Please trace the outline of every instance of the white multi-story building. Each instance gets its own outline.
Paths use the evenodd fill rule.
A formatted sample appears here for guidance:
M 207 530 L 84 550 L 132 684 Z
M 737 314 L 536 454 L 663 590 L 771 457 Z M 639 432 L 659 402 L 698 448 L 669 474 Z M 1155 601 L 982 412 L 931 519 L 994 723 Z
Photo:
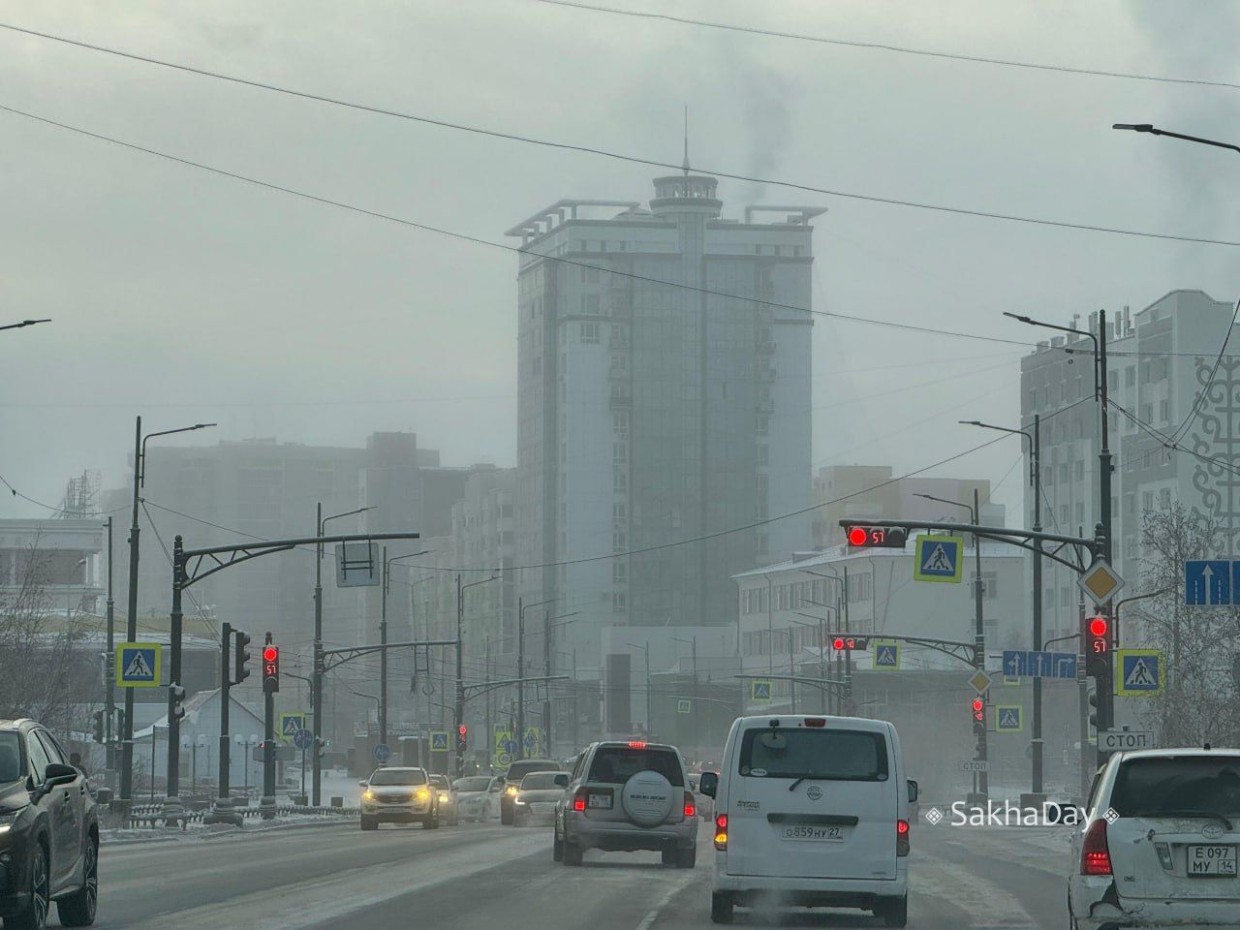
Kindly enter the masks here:
M 600 656 L 603 626 L 702 626 L 734 623 L 736 607 L 728 577 L 808 544 L 808 518 L 785 519 L 760 528 L 711 536 L 808 506 L 811 467 L 810 332 L 812 217 L 824 211 L 791 207 L 748 208 L 743 222 L 722 218 L 716 178 L 690 173 L 657 179 L 648 210 L 633 202 L 560 200 L 509 231 L 523 240 L 518 279 L 519 403 L 517 517 L 521 547 L 519 564 L 549 567 L 525 572 L 521 585 L 527 603 L 554 599 L 558 611 L 582 611 L 585 620 L 564 628 L 564 647 Z M 655 550 L 681 539 L 699 541 Z
M 1240 528 L 1240 481 L 1232 469 L 1211 465 L 1187 452 L 1173 450 L 1158 433 L 1201 455 L 1231 463 L 1240 449 L 1235 415 L 1227 409 L 1240 389 L 1240 359 L 1231 353 L 1218 358 L 1234 309 L 1196 290 L 1177 290 L 1134 314 L 1127 309 L 1108 320 L 1108 391 L 1114 406 L 1109 412 L 1109 444 L 1113 457 L 1112 489 L 1113 563 L 1135 594 L 1141 570 L 1143 514 L 1171 506 L 1173 500 L 1212 516 L 1226 531 L 1220 536 L 1230 555 L 1236 552 L 1236 530 Z M 1092 536 L 1099 514 L 1098 504 L 1100 416 L 1094 395 L 1093 342 L 1083 336 L 1068 334 L 1046 340 L 1022 360 L 1022 428 L 1032 429 L 1034 414 L 1040 417 L 1043 528 L 1048 532 Z M 1077 633 L 1081 596 L 1075 572 L 1047 560 L 1044 571 L 1043 612 L 1047 637 Z M 1074 318 L 1064 325 L 1097 333 L 1097 314 Z M 1217 358 L 1219 367 L 1208 391 L 1201 395 Z M 1033 511 L 1032 488 L 1026 487 L 1026 513 Z

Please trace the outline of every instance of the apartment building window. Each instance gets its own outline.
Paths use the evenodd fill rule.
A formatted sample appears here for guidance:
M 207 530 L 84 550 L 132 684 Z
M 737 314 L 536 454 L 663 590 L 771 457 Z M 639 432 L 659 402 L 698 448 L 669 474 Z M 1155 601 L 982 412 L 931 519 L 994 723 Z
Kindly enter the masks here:
M 1118 386 L 1118 373 L 1112 370 L 1108 375 L 1108 386 L 1111 391 L 1115 391 Z
M 769 464 L 769 447 L 764 443 L 758 444 L 757 455 L 757 464 L 761 466 Z
M 624 471 L 620 469 L 615 469 L 613 479 L 613 493 L 627 493 L 627 477 Z
M 1143 510 L 1148 512 L 1154 510 L 1154 495 L 1152 491 L 1145 491 L 1142 498 L 1143 504 Z
M 1078 461 L 1075 463 L 1074 474 L 1076 481 L 1082 481 L 1084 477 L 1084 465 L 1083 461 Z
M 598 283 L 600 276 L 600 269 L 596 266 L 586 265 L 582 267 L 582 281 L 585 283 Z
M 1059 508 L 1059 519 L 1061 524 L 1067 524 L 1069 517 L 1068 512 L 1068 508 L 1066 504 L 1062 504 Z
M 1161 423 L 1165 423 L 1169 422 L 1169 400 L 1161 400 L 1159 403 L 1159 419 Z
M 598 323 L 592 322 L 584 322 L 580 324 L 580 341 L 584 344 L 598 344 L 600 341 L 600 328 Z
M 613 564 L 613 583 L 620 585 L 627 583 L 627 565 L 622 562 L 617 562 Z
M 1171 492 L 1170 488 L 1162 488 L 1159 493 L 1160 499 L 1160 506 L 1162 510 L 1169 510 L 1171 507 Z
M 624 612 L 627 608 L 627 594 L 622 591 L 613 592 L 613 611 L 619 613 Z
M 627 546 L 627 534 L 623 532 L 615 532 L 613 535 L 613 550 L 619 552 L 624 551 Z
M 625 464 L 627 461 L 627 454 L 628 446 L 626 442 L 617 442 L 613 444 L 613 464 Z
M 627 504 L 624 502 L 615 502 L 613 505 L 613 520 L 617 523 L 621 523 L 627 519 Z
M 1061 484 L 1066 484 L 1068 481 L 1068 466 L 1066 463 L 1060 465 L 1058 469 L 1058 479 Z
M 1125 387 L 1131 387 L 1135 386 L 1136 378 L 1135 366 L 1129 366 L 1124 369 L 1125 373 Z
M 1080 502 L 1075 504 L 1075 521 L 1078 526 L 1084 526 L 1084 504 Z
M 1141 419 L 1148 424 L 1153 421 L 1153 406 L 1149 403 L 1141 405 Z

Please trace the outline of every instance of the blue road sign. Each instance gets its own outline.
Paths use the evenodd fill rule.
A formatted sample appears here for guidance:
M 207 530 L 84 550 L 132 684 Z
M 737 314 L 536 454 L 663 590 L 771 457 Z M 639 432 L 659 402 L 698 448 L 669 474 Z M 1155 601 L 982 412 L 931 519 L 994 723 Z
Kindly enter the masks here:
M 751 682 L 751 700 L 756 701 L 771 701 L 771 683 L 768 681 L 756 680 Z
M 921 581 L 958 583 L 961 579 L 963 542 L 963 537 L 954 536 L 922 535 L 917 539 L 914 567 L 914 579 Z
M 532 750 L 537 746 L 538 740 L 536 735 L 532 732 L 527 732 L 525 736 L 524 743 L 527 752 Z
M 312 731 L 304 728 L 297 731 L 293 738 L 293 742 L 295 747 L 303 751 L 309 749 L 314 744 L 314 735 Z
M 1064 679 L 1076 679 L 1078 675 L 1078 656 L 1074 653 L 1051 653 L 1054 659 L 1053 672 L 1053 677 Z
M 1002 657 L 1002 669 L 1005 674 L 1012 677 L 1024 677 L 1028 675 L 1027 664 L 1028 652 L 1020 650 L 1004 650 Z
M 160 682 L 160 672 L 162 651 L 159 644 L 146 642 L 117 643 L 116 660 L 116 684 L 122 687 L 158 687 Z
M 1118 650 L 1121 675 L 1117 685 L 1117 693 L 1124 696 L 1160 694 L 1163 688 L 1163 677 L 1162 652 L 1156 649 Z
M 996 706 L 996 728 L 1000 731 L 1018 731 L 1023 730 L 1022 707 L 1016 705 Z
M 1226 560 L 1189 560 L 1184 563 L 1185 601 L 1186 606 L 1216 606 L 1232 604 L 1233 574 L 1240 578 L 1240 562 L 1230 562 Z
M 303 713 L 285 713 L 280 715 L 279 724 L 279 736 L 284 739 L 292 739 L 300 731 L 306 728 L 306 715 Z
M 380 743 L 374 746 L 372 753 L 375 760 L 381 764 L 387 763 L 391 756 L 391 750 L 388 745 Z
M 512 755 L 517 753 L 519 749 L 519 745 L 515 739 L 509 739 L 503 742 L 503 752 Z
M 884 643 L 876 645 L 875 650 L 874 664 L 876 667 L 897 668 L 899 665 L 899 654 L 898 644 L 894 643 Z
M 431 733 L 431 750 L 444 752 L 448 751 L 448 733 L 445 731 L 436 731 Z
M 1015 650 L 1004 650 L 1002 661 L 1002 670 L 1005 675 L 1012 677 L 1030 677 L 1075 679 L 1077 675 L 1077 656 L 1073 653 Z

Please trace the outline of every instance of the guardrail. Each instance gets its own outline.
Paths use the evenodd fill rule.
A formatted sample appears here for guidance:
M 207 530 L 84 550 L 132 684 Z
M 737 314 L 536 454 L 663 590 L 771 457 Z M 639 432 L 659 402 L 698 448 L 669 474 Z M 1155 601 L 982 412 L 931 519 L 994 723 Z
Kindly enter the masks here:
M 124 819 L 124 826 L 131 829 L 142 826 L 156 827 L 161 823 L 166 826 L 179 821 L 183 829 L 189 822 L 201 822 L 212 808 L 208 806 L 196 810 L 184 809 L 175 816 L 165 817 L 162 803 L 133 805 Z M 293 805 L 277 805 L 274 809 L 275 816 L 301 815 L 336 816 L 360 816 L 360 808 L 334 807 L 320 807 Z M 245 807 L 235 806 L 230 811 L 246 819 L 262 818 L 265 813 L 271 812 L 271 808 L 264 810 L 261 806 Z

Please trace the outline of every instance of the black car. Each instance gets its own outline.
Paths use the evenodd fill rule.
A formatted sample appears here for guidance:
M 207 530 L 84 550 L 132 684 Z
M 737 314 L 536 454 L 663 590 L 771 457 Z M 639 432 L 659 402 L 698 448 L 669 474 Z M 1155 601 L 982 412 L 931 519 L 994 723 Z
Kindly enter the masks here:
M 505 786 L 500 801 L 501 825 L 513 825 L 515 801 L 523 778 L 531 772 L 549 771 L 554 772 L 563 771 L 562 766 L 557 762 L 550 760 L 525 759 L 512 762 L 504 776 Z
M 96 807 L 83 772 L 68 764 L 68 756 L 49 731 L 32 720 L 0 720 L 0 913 L 6 930 L 33 930 L 43 927 L 53 900 L 62 926 L 87 926 L 94 923 L 97 901 L 99 830 Z

